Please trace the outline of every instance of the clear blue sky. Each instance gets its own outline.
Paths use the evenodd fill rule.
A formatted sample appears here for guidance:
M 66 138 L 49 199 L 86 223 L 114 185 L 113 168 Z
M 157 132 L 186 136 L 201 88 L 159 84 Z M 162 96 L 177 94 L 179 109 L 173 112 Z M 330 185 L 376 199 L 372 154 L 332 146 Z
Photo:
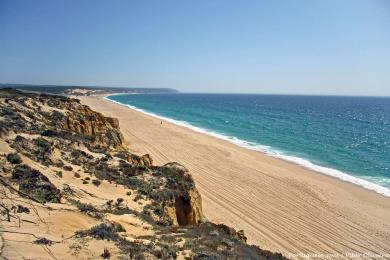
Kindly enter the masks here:
M 54 0 L 0 0 L 0 83 L 11 83 L 156 87 L 170 87 L 189 92 L 236 92 L 369 95 L 390 95 L 390 0 L 312 0 L 302 1 L 278 0 L 274 1 L 248 0 L 205 0 L 191 1 L 181 0 L 141 1 L 73 0 L 60 1 Z

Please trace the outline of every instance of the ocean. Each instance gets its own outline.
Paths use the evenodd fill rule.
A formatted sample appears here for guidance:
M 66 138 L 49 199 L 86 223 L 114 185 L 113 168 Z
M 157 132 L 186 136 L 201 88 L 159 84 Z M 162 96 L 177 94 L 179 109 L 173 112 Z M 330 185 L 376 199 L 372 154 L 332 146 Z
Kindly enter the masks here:
M 358 185 L 390 197 L 390 98 L 362 97 L 310 96 L 279 95 L 225 94 L 188 94 L 128 94 L 110 95 L 107 99 L 169 121 L 234 143 L 238 145 L 265 153 Z

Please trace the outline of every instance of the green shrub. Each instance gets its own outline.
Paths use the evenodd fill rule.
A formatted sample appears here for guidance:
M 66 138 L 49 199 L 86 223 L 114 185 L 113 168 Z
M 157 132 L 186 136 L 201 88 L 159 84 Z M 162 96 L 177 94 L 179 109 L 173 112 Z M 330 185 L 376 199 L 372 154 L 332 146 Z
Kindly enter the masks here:
M 24 164 L 19 164 L 14 167 L 12 174 L 12 179 L 19 183 L 19 190 L 28 194 L 38 200 L 42 202 L 51 202 L 56 203 L 60 202 L 61 195 L 59 190 L 53 185 L 47 177 L 40 172 Z
M 81 212 L 91 216 L 99 219 L 103 217 L 103 214 L 95 207 L 91 204 L 87 203 L 83 203 L 79 201 L 76 201 L 74 202 L 76 206 L 80 211 Z
M 44 149 L 45 150 L 49 150 L 51 146 L 51 145 L 48 141 L 43 138 L 40 137 L 34 140 L 36 145 Z
M 76 202 L 76 206 L 81 212 L 85 213 L 92 212 L 98 212 L 98 211 L 92 204 L 84 203 L 83 203 L 79 201 Z
M 53 244 L 54 242 L 46 238 L 40 238 L 38 239 L 33 242 L 34 244 L 43 245 L 47 245 L 49 246 Z
M 72 171 L 73 169 L 74 168 L 68 165 L 64 165 L 66 166 L 63 166 L 63 169 L 67 171 Z
M 82 237 L 89 236 L 99 240 L 101 240 L 118 241 L 120 237 L 117 232 L 124 232 L 126 231 L 120 224 L 116 223 L 102 223 L 100 224 L 95 226 L 88 230 L 84 231 L 80 231 L 76 232 L 77 235 Z
M 21 205 L 18 205 L 17 208 L 17 213 L 28 213 L 26 214 L 30 213 L 30 209 Z
M 59 168 L 61 168 L 65 165 L 63 161 L 59 159 L 59 160 L 56 161 L 54 165 Z
M 95 180 L 92 180 L 92 184 L 96 185 L 94 186 L 99 186 L 101 183 L 101 181 L 97 179 L 93 179 Z
M 127 185 L 131 188 L 137 189 L 137 188 L 143 184 L 143 181 L 139 179 L 136 177 L 129 177 L 127 180 Z
M 150 194 L 150 198 L 156 201 L 162 202 L 169 201 L 173 200 L 174 196 L 174 194 L 172 190 L 167 189 L 163 189 L 161 190 L 152 190 L 154 191 Z
M 145 182 L 142 184 L 143 185 L 139 187 L 138 192 L 143 195 L 148 196 L 149 196 L 154 188 L 154 187 L 151 183 Z
M 184 244 L 183 243 L 183 248 L 186 249 L 190 250 L 194 247 L 196 246 L 196 240 L 186 240 Z
M 18 164 L 22 163 L 21 157 L 16 153 L 11 153 L 7 155 L 7 159 L 10 163 L 14 164 Z
M 86 157 L 88 156 L 86 152 L 76 149 L 72 151 L 71 154 L 72 157 Z
M 22 142 L 27 141 L 25 140 L 27 139 L 22 136 L 18 135 L 15 137 L 15 141 L 18 142 Z
M 57 132 L 53 130 L 49 129 L 48 130 L 44 130 L 41 134 L 43 136 L 52 137 L 57 136 Z
M 121 206 L 124 201 L 124 199 L 122 198 L 117 198 L 116 202 L 116 206 L 119 207 Z

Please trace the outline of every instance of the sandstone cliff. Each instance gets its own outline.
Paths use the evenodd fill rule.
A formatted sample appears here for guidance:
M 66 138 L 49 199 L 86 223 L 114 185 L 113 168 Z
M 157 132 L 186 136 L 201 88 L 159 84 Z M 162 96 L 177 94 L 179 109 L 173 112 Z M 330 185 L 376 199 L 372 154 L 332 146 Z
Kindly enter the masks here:
M 175 224 L 182 225 L 191 225 L 198 224 L 203 219 L 202 206 L 202 202 L 201 197 L 198 191 L 194 185 L 191 187 L 181 189 L 182 192 L 175 194 L 170 206 L 168 206 L 170 212 L 174 212 L 174 216 L 170 216 L 173 218 Z M 178 180 L 185 179 L 189 179 L 193 182 L 192 178 L 187 168 L 177 163 L 169 163 L 163 166 L 171 171 L 176 171 L 179 176 Z
M 101 147 L 105 147 L 120 148 L 123 144 L 123 137 L 119 130 L 119 124 L 117 119 L 113 118 L 105 117 L 101 114 L 91 110 L 89 107 L 83 106 L 79 106 L 75 110 L 65 113 L 64 117 L 56 123 L 58 127 L 75 132 L 81 134 L 91 136 L 93 139 L 92 144 Z
M 264 251 L 254 246 L 247 245 L 244 233 L 223 225 L 209 222 L 203 217 L 201 196 L 189 171 L 178 163 L 169 163 L 162 166 L 155 166 L 150 155 L 138 155 L 131 153 L 125 145 L 116 119 L 104 116 L 79 103 L 76 99 L 52 95 L 27 93 L 6 89 L 0 91 L 0 192 L 0 213 L 5 217 L 2 226 L 0 256 L 8 259 L 21 258 L 93 259 L 110 257 L 132 259 L 212 259 L 284 259 L 282 255 Z

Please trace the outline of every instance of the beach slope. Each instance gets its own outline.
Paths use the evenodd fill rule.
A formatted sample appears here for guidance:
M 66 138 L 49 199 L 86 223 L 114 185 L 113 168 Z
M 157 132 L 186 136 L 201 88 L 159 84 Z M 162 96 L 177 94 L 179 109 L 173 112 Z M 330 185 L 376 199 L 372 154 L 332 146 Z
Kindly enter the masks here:
M 139 154 L 149 153 L 158 165 L 171 161 L 178 161 L 185 165 L 193 175 L 198 188 L 202 196 L 205 216 L 210 220 L 216 222 L 223 222 L 238 229 L 245 229 L 249 242 L 269 250 L 281 252 L 291 257 L 300 253 L 349 254 L 386 253 L 390 253 L 390 199 L 386 197 L 351 184 L 305 169 L 301 167 L 230 143 L 165 121 L 161 125 L 161 120 L 111 102 L 100 96 L 81 97 L 81 102 L 106 115 L 118 118 L 124 137 L 132 151 Z

